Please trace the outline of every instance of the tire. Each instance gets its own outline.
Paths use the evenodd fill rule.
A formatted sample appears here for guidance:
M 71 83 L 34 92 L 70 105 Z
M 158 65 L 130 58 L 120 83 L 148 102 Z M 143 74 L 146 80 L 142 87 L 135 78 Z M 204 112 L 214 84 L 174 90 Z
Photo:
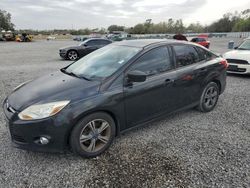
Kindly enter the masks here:
M 94 113 L 85 117 L 76 124 L 71 133 L 70 138 L 70 145 L 71 149 L 75 154 L 88 158 L 95 157 L 101 154 L 107 149 L 108 149 L 111 144 L 113 141 L 115 136 L 116 130 L 115 122 L 111 116 L 105 113 L 100 112 L 98 113 Z
M 76 53 L 78 52 L 74 50 L 70 50 L 67 54 L 67 58 L 70 60 L 74 60 L 73 61 L 78 59 L 79 57 L 78 53 Z
M 199 105 L 198 106 L 198 110 L 202 112 L 208 112 L 212 111 L 215 107 L 218 101 L 219 95 L 219 89 L 218 85 L 214 82 L 211 82 L 207 84 L 203 91 L 201 96 Z

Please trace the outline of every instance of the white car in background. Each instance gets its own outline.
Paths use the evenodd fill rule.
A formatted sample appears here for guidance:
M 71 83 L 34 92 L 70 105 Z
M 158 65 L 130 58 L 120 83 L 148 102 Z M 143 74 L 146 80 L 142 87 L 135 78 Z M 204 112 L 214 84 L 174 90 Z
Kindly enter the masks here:
M 223 53 L 223 58 L 225 58 L 228 62 L 229 65 L 227 71 L 228 73 L 245 74 L 250 74 L 250 38 L 247 38 L 237 47 L 233 50 L 225 53 L 224 55 Z

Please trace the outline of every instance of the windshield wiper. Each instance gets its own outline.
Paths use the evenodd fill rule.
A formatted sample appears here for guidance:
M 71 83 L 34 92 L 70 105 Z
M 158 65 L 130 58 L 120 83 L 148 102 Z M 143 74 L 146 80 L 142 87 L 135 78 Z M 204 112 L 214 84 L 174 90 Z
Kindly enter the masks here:
M 65 71 L 67 70 L 63 68 L 64 69 L 61 69 L 62 72 L 71 76 L 77 77 L 78 78 L 82 78 L 89 81 L 91 80 L 87 78 L 81 75 L 81 76 L 78 75 L 72 72 Z
M 250 50 L 250 49 L 242 48 L 237 48 L 240 50 Z

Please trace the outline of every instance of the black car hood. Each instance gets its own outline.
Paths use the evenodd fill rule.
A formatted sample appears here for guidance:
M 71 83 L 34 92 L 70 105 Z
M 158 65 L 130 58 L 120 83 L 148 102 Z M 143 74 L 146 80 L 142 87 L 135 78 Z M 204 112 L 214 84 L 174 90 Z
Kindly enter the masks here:
M 72 102 L 74 102 L 97 94 L 99 89 L 100 83 L 99 81 L 90 81 L 70 76 L 59 71 L 54 73 L 41 77 L 28 83 L 23 86 L 12 92 L 8 98 L 9 103 L 15 110 L 20 111 L 29 106 L 33 104 L 40 103 L 54 102 L 56 101 L 69 100 Z

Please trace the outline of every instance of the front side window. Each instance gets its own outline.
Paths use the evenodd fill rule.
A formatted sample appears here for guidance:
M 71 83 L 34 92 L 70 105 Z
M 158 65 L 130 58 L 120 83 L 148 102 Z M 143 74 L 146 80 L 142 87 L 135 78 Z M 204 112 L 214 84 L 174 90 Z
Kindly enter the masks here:
M 187 45 L 177 45 L 173 47 L 176 55 L 176 62 L 178 67 L 182 67 L 185 66 L 190 65 L 199 61 L 199 56 L 196 50 L 193 46 Z
M 197 42 L 197 38 L 194 38 L 190 41 L 193 42 Z
M 160 47 L 149 51 L 142 55 L 130 69 L 131 70 L 136 70 L 141 71 L 145 73 L 149 76 L 157 74 L 164 72 L 173 68 L 173 65 L 171 61 L 169 53 L 167 47 Z
M 95 51 L 85 56 L 71 65 L 66 69 L 67 73 L 72 73 L 78 76 L 79 77 L 84 77 L 88 79 L 102 79 L 112 75 L 115 72 L 126 63 L 141 50 L 141 48 L 113 45 L 108 45 Z

